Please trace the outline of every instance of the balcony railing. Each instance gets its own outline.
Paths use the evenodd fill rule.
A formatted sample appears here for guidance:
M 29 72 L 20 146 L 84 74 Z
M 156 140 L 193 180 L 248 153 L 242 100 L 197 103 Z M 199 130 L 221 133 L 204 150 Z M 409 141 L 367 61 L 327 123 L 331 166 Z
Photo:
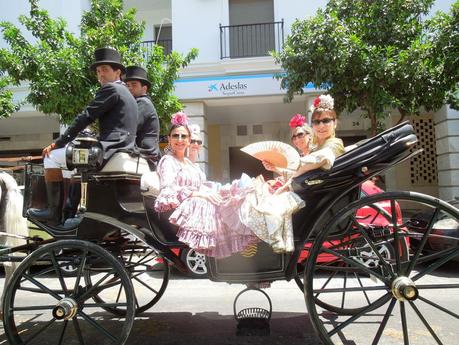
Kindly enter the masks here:
M 153 45 L 157 44 L 163 47 L 164 54 L 167 55 L 171 53 L 172 49 L 172 39 L 162 39 L 157 41 L 153 40 L 147 41 L 142 42 L 142 46 L 147 50 L 146 54 L 145 59 L 148 59 L 149 55 L 150 55 L 153 48 Z
M 270 51 L 274 51 L 281 52 L 284 40 L 284 21 L 276 22 L 264 23 L 224 26 L 220 25 L 220 45 L 221 59 L 228 58 L 237 58 L 263 56 L 268 56 Z

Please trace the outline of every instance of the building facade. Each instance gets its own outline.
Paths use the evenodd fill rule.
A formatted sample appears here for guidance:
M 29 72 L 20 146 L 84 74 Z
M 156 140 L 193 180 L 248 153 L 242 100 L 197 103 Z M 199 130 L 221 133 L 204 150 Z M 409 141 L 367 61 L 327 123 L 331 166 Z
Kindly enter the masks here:
M 174 50 L 185 54 L 192 48 L 199 48 L 198 58 L 182 71 L 180 79 L 176 81 L 176 94 L 182 101 L 193 122 L 201 125 L 204 147 L 198 160 L 211 180 L 228 181 L 245 172 L 252 176 L 263 171 L 261 164 L 242 153 L 239 148 L 250 143 L 263 140 L 277 140 L 289 142 L 288 120 L 296 113 L 307 114 L 313 99 L 321 92 L 306 85 L 304 95 L 298 96 L 290 103 L 283 103 L 285 91 L 281 89 L 279 80 L 274 77 L 283 70 L 267 52 L 274 50 L 279 52 L 294 20 L 314 15 L 317 9 L 326 4 L 324 0 L 124 0 L 125 8 L 136 7 L 138 19 L 146 22 L 144 41 L 146 46 L 157 43 L 163 45 L 166 51 Z M 435 113 L 425 113 L 413 119 L 424 154 L 385 173 L 387 189 L 414 190 L 427 193 L 447 200 L 459 196 L 459 112 L 444 107 Z M 24 107 L 10 119 L 0 121 L 0 149 L 2 153 L 15 149 L 27 150 L 40 149 L 48 143 L 59 129 L 57 120 L 38 113 L 31 108 Z M 337 134 L 347 145 L 369 136 L 369 124 L 357 111 L 351 114 L 346 113 L 340 114 Z M 39 3 L 54 15 L 64 17 L 76 31 L 81 13 L 90 6 L 88 0 L 72 1 L 72 12 L 68 8 L 68 0 L 43 0 Z M 27 12 L 28 1 L 20 0 L 21 5 L 12 10 L 1 3 L 0 12 L 6 14 L 7 20 L 16 21 L 19 14 Z M 434 10 L 447 10 L 452 2 L 437 0 Z M 399 116 L 395 110 L 386 123 L 388 127 L 397 123 Z M 26 128 L 29 119 L 44 125 Z M 23 96 L 27 91 L 26 85 L 17 91 L 17 98 Z M 22 142 L 21 136 L 27 136 L 30 140 Z

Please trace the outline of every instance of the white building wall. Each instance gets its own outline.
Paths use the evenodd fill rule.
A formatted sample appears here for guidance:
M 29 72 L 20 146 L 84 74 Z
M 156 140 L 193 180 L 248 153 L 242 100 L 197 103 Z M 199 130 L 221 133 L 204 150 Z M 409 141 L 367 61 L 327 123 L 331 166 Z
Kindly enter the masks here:
M 146 41 L 156 40 L 154 27 L 162 25 L 172 25 L 172 14 L 170 8 L 161 8 L 161 9 L 145 11 L 138 11 L 136 15 L 137 21 L 145 21 L 145 28 L 144 33 L 143 40 Z M 175 45 L 175 42 L 172 43 Z
M 52 18 L 56 18 L 61 17 L 66 21 L 68 30 L 78 35 L 80 31 L 81 13 L 90 8 L 89 0 L 74 0 L 70 1 L 66 0 L 40 0 L 39 5 L 41 9 L 47 10 Z M 9 1 L 0 1 L 0 20 L 4 21 L 8 21 L 23 29 L 24 27 L 20 23 L 18 19 L 20 15 L 29 15 L 30 9 L 30 5 L 28 0 L 17 0 L 13 2 Z M 32 35 L 24 30 L 23 33 L 26 39 L 33 42 L 34 38 Z M 6 47 L 6 44 L 1 35 L 0 42 L 0 47 Z
M 215 0 L 211 1 L 205 0 L 172 0 L 172 18 L 173 24 L 172 28 L 173 44 L 174 50 L 184 54 L 188 52 L 192 48 L 199 48 L 199 54 L 194 63 L 202 63 L 220 61 L 220 37 L 219 24 L 228 25 L 228 0 Z
M 306 1 L 302 0 L 274 0 L 274 11 L 275 21 L 280 21 L 284 18 L 284 34 L 286 38 L 291 32 L 291 24 L 297 19 L 304 19 L 313 16 L 316 12 L 318 8 L 325 6 L 326 1 L 322 0 L 310 0 Z
M 436 141 L 437 153 L 438 176 L 439 198 L 446 200 L 450 200 L 454 198 L 459 198 L 459 112 L 448 107 L 444 107 L 436 113 L 435 120 Z

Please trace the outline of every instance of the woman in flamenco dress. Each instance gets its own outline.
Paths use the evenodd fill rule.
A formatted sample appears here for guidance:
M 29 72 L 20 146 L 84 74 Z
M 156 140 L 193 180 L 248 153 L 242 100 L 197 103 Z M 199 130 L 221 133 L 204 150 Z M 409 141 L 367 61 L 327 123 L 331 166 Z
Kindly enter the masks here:
M 180 241 L 186 243 L 190 247 L 203 254 L 219 258 L 230 256 L 234 253 L 242 251 L 250 245 L 259 241 L 252 231 L 238 222 L 234 219 L 227 219 L 235 214 L 227 215 L 225 223 L 222 219 L 220 208 L 230 197 L 230 193 L 223 193 L 215 188 L 216 184 L 208 181 L 199 166 L 185 156 L 190 144 L 191 135 L 186 114 L 181 112 L 173 115 L 168 136 L 169 142 L 168 153 L 163 156 L 158 165 L 157 171 L 160 177 L 161 189 L 154 206 L 157 212 L 173 211 L 168 220 L 173 224 L 178 226 L 177 236 Z M 238 223 L 238 227 L 234 228 L 228 227 L 227 223 Z

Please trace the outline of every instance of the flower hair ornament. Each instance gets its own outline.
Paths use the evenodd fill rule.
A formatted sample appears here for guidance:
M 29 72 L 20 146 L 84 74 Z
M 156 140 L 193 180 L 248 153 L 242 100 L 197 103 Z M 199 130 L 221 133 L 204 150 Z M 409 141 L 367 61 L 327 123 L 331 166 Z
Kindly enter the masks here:
M 199 125 L 195 124 L 192 124 L 188 126 L 191 133 L 192 134 L 194 134 L 200 136 L 200 132 L 201 130 Z
M 293 129 L 297 127 L 302 127 L 306 122 L 306 118 L 300 114 L 295 114 L 291 119 L 289 123 L 290 128 Z
M 314 99 L 311 109 L 311 112 L 313 112 L 318 108 L 326 110 L 333 110 L 334 108 L 334 100 L 332 96 L 330 95 L 321 95 Z
M 188 119 L 187 115 L 183 112 L 178 112 L 174 114 L 173 113 L 171 120 L 171 124 L 177 126 L 188 126 Z

